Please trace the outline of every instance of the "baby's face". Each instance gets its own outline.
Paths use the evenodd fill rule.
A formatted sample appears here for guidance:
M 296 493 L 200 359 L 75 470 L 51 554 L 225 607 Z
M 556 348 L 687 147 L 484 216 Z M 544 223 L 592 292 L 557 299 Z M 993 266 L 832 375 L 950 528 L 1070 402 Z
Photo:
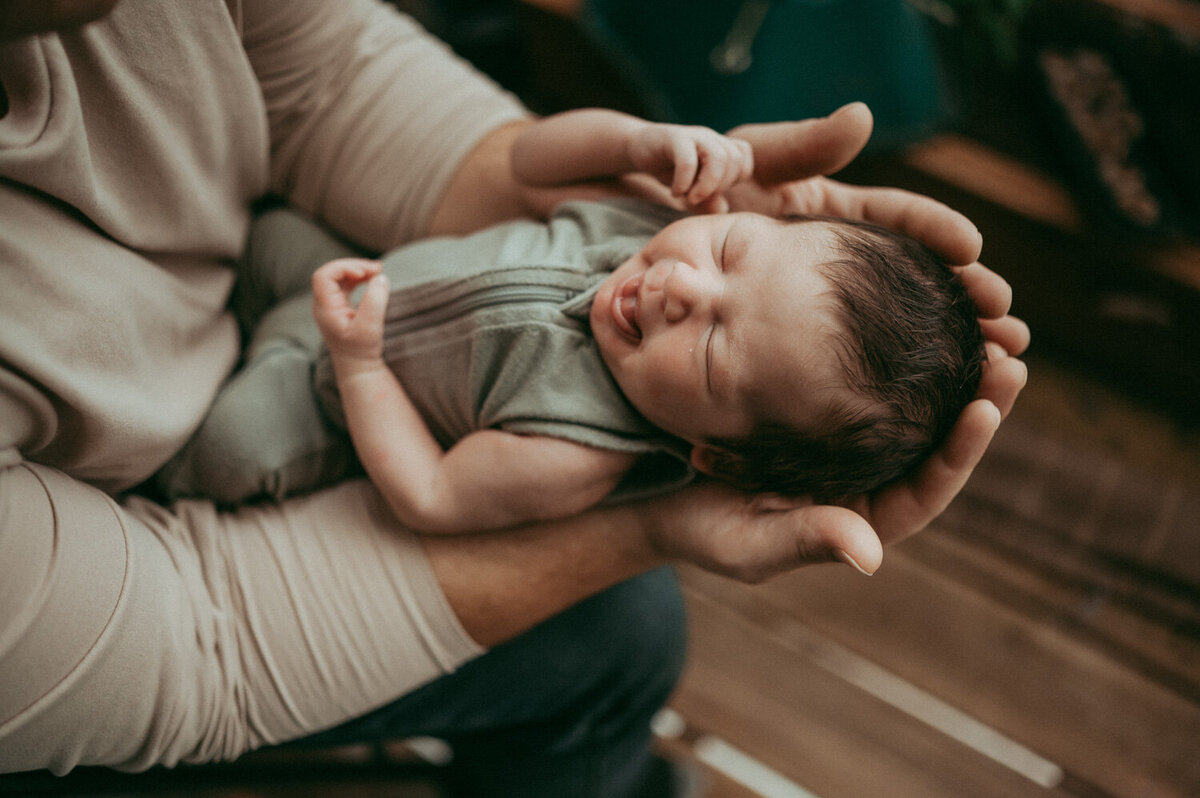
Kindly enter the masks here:
M 742 438 L 765 419 L 802 427 L 818 418 L 830 391 L 847 392 L 837 356 L 830 285 L 815 267 L 836 257 L 835 238 L 825 222 L 785 223 L 753 213 L 690 216 L 663 229 L 638 253 L 615 270 L 600 288 L 591 311 L 591 327 L 603 358 L 628 399 L 653 424 L 696 445 L 717 437 Z

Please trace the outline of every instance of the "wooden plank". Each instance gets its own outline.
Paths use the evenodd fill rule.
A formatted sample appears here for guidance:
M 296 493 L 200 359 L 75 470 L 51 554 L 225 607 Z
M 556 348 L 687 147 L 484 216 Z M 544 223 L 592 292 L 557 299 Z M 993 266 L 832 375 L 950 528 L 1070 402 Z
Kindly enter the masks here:
M 905 150 L 901 156 L 902 162 L 911 168 L 1022 217 L 1073 236 L 1084 235 L 1088 229 L 1082 211 L 1072 195 L 1062 184 L 1031 166 L 975 140 L 956 134 L 942 134 L 917 143 Z M 1146 246 L 1129 255 L 1137 264 L 1193 291 L 1200 291 L 1200 246 L 1176 240 L 1157 246 Z
M 1060 560 L 1067 576 L 1090 579 L 1092 587 L 1128 598 L 1141 594 L 1140 602 L 1147 606 L 1166 603 L 1177 607 L 1169 612 L 1194 632 L 1200 631 L 1200 441 L 1195 430 L 1139 406 L 1089 380 L 1067 373 L 1036 357 L 1029 360 L 1031 378 L 1010 418 L 1006 421 L 960 499 L 967 507 L 950 509 L 962 517 L 955 526 L 1018 553 L 1021 548 L 1043 549 L 1042 566 Z M 967 515 L 983 510 L 988 520 L 971 525 Z
M 702 798 L 762 798 L 758 793 L 697 760 L 689 742 L 679 739 L 658 740 L 657 748 L 662 754 L 677 759 L 687 759 L 693 761 L 703 771 L 707 790 Z
M 1142 20 L 1155 23 L 1172 30 L 1178 35 L 1200 38 L 1200 7 L 1196 3 L 1183 0 L 1095 0 L 1099 5 L 1107 6 Z
M 1200 430 L 1181 425 L 1179 421 L 1137 402 L 1097 381 L 1068 370 L 1051 360 L 1035 355 L 1024 357 L 1030 368 L 1030 378 L 1014 408 L 1012 418 L 1031 427 L 1031 433 L 1047 439 L 1060 439 L 1070 446 L 1092 446 L 1127 462 L 1131 466 L 1179 476 L 1200 486 Z
M 1082 232 L 1085 226 L 1081 212 L 1069 192 L 1058 183 L 1034 169 L 979 142 L 954 134 L 944 134 L 927 139 L 906 149 L 901 158 L 910 166 L 1030 219 L 1072 233 Z
M 685 572 L 688 587 L 715 602 L 758 617 L 758 625 L 802 623 L 869 658 L 1058 763 L 1075 776 L 1113 794 L 1200 795 L 1200 764 L 1195 755 L 1200 737 L 1200 701 L 1187 699 L 1081 643 L 1043 619 L 1026 617 L 914 559 L 902 546 L 891 548 L 883 570 L 868 581 L 834 568 L 809 569 L 751 589 L 690 570 Z
M 857 687 L 817 663 L 812 639 L 795 619 L 754 594 L 733 586 L 740 599 L 734 607 L 710 596 L 706 587 L 687 591 L 693 619 L 691 665 L 673 704 L 689 722 L 733 742 L 742 750 L 821 798 L 885 795 L 891 798 L 1048 795 L 1045 789 Z
M 952 573 L 988 598 L 1030 618 L 1055 627 L 1108 658 L 1184 697 L 1200 695 L 1200 639 L 1180 627 L 1188 623 L 1194 630 L 1195 606 L 1180 607 L 1163 619 L 1163 613 L 1149 613 L 1138 604 L 1140 593 L 1135 580 L 1106 572 L 1098 576 L 1088 572 L 1086 563 L 1066 563 L 1054 570 L 1032 567 L 1017 549 L 998 551 L 979 544 L 966 530 L 950 532 L 941 531 L 915 537 L 906 546 L 906 552 L 929 567 L 943 573 Z M 947 520 L 938 525 L 942 529 L 954 522 Z M 1069 557 L 1056 557 L 1056 566 Z M 1045 561 L 1038 555 L 1037 566 Z

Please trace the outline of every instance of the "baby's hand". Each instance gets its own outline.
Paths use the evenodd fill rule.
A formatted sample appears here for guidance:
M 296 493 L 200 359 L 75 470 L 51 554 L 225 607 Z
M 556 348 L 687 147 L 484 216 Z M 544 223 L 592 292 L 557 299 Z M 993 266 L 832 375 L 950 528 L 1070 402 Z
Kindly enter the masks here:
M 353 258 L 343 258 L 326 263 L 314 272 L 312 280 L 314 317 L 333 356 L 373 362 L 382 357 L 382 343 L 383 325 L 389 290 L 387 278 L 380 272 L 381 266 L 377 261 Z M 368 285 L 357 307 L 353 306 L 350 298 L 353 291 L 365 281 Z
M 734 185 L 750 178 L 753 173 L 753 151 L 747 142 L 726 137 L 706 127 L 665 124 L 647 124 L 629 142 L 629 157 L 637 168 L 652 175 L 670 188 L 672 194 L 683 199 L 689 206 L 700 207 L 709 212 L 721 212 L 728 208 L 722 197 L 722 192 Z

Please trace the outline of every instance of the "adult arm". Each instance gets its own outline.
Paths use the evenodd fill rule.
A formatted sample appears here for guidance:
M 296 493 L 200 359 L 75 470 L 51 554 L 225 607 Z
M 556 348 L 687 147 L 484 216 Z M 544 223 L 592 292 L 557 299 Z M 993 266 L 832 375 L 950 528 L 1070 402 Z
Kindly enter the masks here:
M 521 104 L 390 5 L 373 0 L 245 0 L 241 20 L 243 45 L 262 88 L 270 131 L 272 188 L 298 207 L 369 249 L 383 250 L 428 233 L 435 210 L 451 178 L 460 172 L 469 153 L 487 158 L 495 145 L 483 143 L 509 124 L 530 118 Z M 508 190 L 510 180 L 474 184 L 483 197 L 458 211 L 470 229 L 520 212 L 520 197 Z M 493 216 L 473 219 L 477 210 Z M 502 170 L 507 173 L 507 149 Z

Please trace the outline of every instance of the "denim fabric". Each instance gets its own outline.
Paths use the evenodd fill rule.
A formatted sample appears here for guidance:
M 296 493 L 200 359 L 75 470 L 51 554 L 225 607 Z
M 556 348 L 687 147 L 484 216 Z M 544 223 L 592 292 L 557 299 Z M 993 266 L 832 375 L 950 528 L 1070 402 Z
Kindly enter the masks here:
M 667 699 L 682 670 L 686 646 L 686 624 L 683 604 L 672 569 L 660 569 L 616 586 L 539 625 L 525 635 L 493 649 L 457 670 L 366 716 L 295 743 L 304 746 L 325 746 L 428 735 L 448 741 L 455 752 L 446 774 L 455 796 L 522 798 L 632 798 L 640 796 L 651 765 L 649 720 Z

